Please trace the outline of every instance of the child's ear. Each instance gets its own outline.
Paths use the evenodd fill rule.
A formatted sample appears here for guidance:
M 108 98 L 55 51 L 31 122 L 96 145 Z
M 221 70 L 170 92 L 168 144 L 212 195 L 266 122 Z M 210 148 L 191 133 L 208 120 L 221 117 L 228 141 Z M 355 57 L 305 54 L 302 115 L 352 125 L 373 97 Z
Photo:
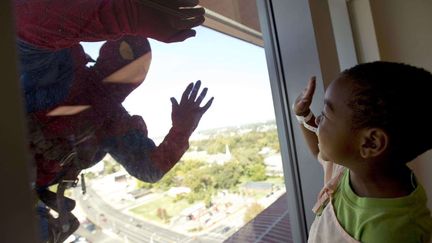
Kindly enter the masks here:
M 377 128 L 371 128 L 363 131 L 360 147 L 360 154 L 362 158 L 366 159 L 375 157 L 380 155 L 385 152 L 387 148 L 389 140 L 387 133 L 381 129 Z

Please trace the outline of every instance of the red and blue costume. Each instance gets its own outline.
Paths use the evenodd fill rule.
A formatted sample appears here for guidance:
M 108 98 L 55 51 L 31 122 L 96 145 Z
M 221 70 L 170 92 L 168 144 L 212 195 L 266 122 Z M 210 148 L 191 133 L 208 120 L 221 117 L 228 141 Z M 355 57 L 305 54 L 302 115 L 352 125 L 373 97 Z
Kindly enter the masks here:
M 131 64 L 150 52 L 150 46 L 145 37 L 149 36 L 166 41 L 180 41 L 193 35 L 189 29 L 174 32 L 171 36 L 164 31 L 160 22 L 160 13 L 135 0 L 80 0 L 76 1 L 56 0 L 16 0 L 15 4 L 19 51 L 21 64 L 21 80 L 24 91 L 27 111 L 32 122 L 31 127 L 36 129 L 35 133 L 43 136 L 35 139 L 31 138 L 34 153 L 37 164 L 37 186 L 46 186 L 53 184 L 63 169 L 54 156 L 50 156 L 50 152 L 44 153 L 44 148 L 37 148 L 40 138 L 62 144 L 55 147 L 65 149 L 59 152 L 61 158 L 65 153 L 76 149 L 78 160 L 82 161 L 80 169 L 84 169 L 98 162 L 106 153 L 110 153 L 134 176 L 145 181 L 156 181 L 176 163 L 188 147 L 189 128 L 178 127 L 174 124 L 164 141 L 157 147 L 147 136 L 147 131 L 143 118 L 136 116 L 130 116 L 120 103 L 144 80 L 116 83 L 103 81 L 110 75 Z M 83 41 L 100 41 L 107 40 L 100 51 L 99 57 L 92 67 L 87 66 L 90 60 L 79 43 Z M 49 116 L 48 113 L 61 106 L 90 106 L 85 110 L 72 115 Z M 122 42 L 128 49 L 128 57 L 121 53 Z M 198 18 L 197 23 L 203 21 Z
M 121 103 L 131 92 L 141 84 L 145 75 L 127 76 L 131 80 L 108 80 L 111 76 L 129 70 L 137 71 L 137 67 L 148 68 L 151 52 L 147 37 L 153 38 L 166 42 L 182 41 L 196 34 L 191 28 L 202 23 L 204 13 L 202 9 L 185 9 L 190 16 L 173 24 L 175 17 L 164 14 L 136 0 L 15 0 L 15 8 L 21 79 L 29 124 L 29 133 L 30 147 L 36 166 L 35 188 L 43 194 L 48 186 L 67 180 L 75 180 L 80 171 L 97 163 L 108 153 L 132 175 L 142 181 L 153 182 L 158 180 L 177 163 L 188 147 L 188 140 L 196 125 L 192 124 L 188 127 L 173 122 L 173 126 L 161 144 L 157 146 L 147 135 L 147 128 L 141 116 L 130 116 Z M 99 56 L 95 62 L 85 53 L 80 43 L 82 41 L 107 41 L 100 49 Z M 191 8 L 199 2 L 193 0 L 164 1 L 178 6 L 170 6 L 178 10 L 181 3 Z M 92 61 L 95 65 L 89 66 Z

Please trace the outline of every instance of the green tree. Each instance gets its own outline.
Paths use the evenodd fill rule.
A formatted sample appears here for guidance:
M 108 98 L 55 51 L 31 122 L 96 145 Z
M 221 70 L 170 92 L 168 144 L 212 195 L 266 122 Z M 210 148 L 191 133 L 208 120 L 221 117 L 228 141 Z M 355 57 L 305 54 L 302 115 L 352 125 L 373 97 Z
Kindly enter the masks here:
M 146 182 L 136 179 L 135 178 L 136 184 L 136 188 L 138 189 L 142 188 L 146 189 L 150 189 L 154 186 L 152 185 L 154 184 Z
M 112 160 L 103 160 L 104 166 L 104 175 L 112 174 L 113 173 L 118 172 L 121 168 L 121 166 L 116 162 Z
M 254 163 L 249 166 L 248 167 L 247 172 L 249 177 L 254 181 L 261 181 L 267 179 L 266 170 L 266 168 L 264 164 L 262 163 Z
M 203 161 L 197 160 L 184 160 L 186 161 L 181 161 L 177 164 L 175 168 L 174 168 L 179 175 L 182 176 L 189 173 L 191 170 L 195 170 L 200 168 L 206 165 Z
M 185 186 L 190 188 L 192 192 L 198 193 L 199 192 L 204 192 L 211 189 L 214 185 L 213 181 L 212 176 L 209 172 L 209 167 L 204 167 L 206 168 L 202 168 L 189 171 L 189 172 L 184 178 L 183 183 Z
M 156 188 L 159 188 L 163 190 L 166 190 L 172 187 L 178 186 L 177 170 L 172 169 L 167 173 L 157 182 L 152 185 Z
M 209 208 L 213 205 L 212 200 L 212 195 L 210 194 L 206 194 L 204 199 L 205 207 L 208 208 Z
M 244 219 L 243 219 L 246 224 L 248 222 L 257 216 L 258 214 L 262 212 L 264 208 L 259 204 L 255 202 L 251 204 L 247 209 L 244 216 Z
M 211 168 L 211 174 L 214 175 L 215 187 L 219 189 L 231 189 L 238 185 L 240 182 L 240 178 L 242 174 L 242 167 L 238 161 L 232 161 L 228 162 L 223 165 L 216 165 Z
M 158 208 L 157 211 L 157 217 L 161 219 L 164 223 L 169 223 L 170 217 L 167 212 L 165 208 Z
M 96 178 L 96 175 L 92 172 L 86 172 L 84 175 L 86 179 L 91 180 Z

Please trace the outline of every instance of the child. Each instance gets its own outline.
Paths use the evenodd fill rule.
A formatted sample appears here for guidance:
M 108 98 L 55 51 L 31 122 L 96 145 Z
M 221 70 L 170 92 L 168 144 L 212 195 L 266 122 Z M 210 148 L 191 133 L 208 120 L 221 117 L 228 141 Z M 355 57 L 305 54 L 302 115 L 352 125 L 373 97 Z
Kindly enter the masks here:
M 311 103 L 315 87 L 315 78 L 311 78 L 308 85 L 295 102 L 293 109 L 302 126 L 302 130 L 310 149 L 324 167 L 325 185 L 318 197 L 318 201 L 313 210 L 317 215 L 310 229 L 309 242 L 363 242 L 367 243 L 402 242 L 429 242 L 432 229 L 432 218 L 426 205 L 427 201 L 425 191 L 406 164 L 432 147 L 432 131 L 424 126 L 424 114 L 432 103 L 432 74 L 422 69 L 403 64 L 379 61 L 371 63 L 361 64 L 342 72 L 339 77 L 330 84 L 325 93 L 323 112 L 315 119 L 309 108 Z

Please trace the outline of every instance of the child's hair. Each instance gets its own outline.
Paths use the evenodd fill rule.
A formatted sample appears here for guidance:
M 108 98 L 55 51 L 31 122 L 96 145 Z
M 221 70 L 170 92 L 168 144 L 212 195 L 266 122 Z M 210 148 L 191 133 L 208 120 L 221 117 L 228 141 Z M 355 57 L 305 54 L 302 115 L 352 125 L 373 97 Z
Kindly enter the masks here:
M 389 135 L 389 155 L 391 160 L 405 163 L 410 161 L 426 151 L 432 148 L 432 134 L 426 114 L 432 111 L 432 74 L 423 69 L 400 63 L 378 61 L 376 62 L 361 64 L 346 70 L 341 74 L 341 78 L 347 78 L 353 81 L 354 85 L 352 97 L 348 103 L 353 112 L 352 122 L 353 124 L 353 129 L 371 127 L 381 128 Z

